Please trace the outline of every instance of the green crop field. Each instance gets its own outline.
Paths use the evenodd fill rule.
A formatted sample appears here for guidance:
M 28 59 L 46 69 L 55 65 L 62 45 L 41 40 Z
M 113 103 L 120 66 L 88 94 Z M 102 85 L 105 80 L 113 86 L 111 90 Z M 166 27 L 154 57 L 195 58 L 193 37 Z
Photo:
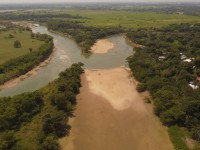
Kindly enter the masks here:
M 34 39 L 31 38 L 31 32 L 29 31 L 19 31 L 17 28 L 16 30 L 12 29 L 13 30 L 5 31 L 1 31 L 0 34 L 0 64 L 1 64 L 8 60 L 25 54 L 30 53 L 29 48 L 32 48 L 33 51 L 38 49 L 44 42 Z M 15 40 L 19 40 L 22 46 L 21 48 L 14 48 L 14 42 Z M 14 38 L 9 38 L 9 36 L 10 34 L 14 36 Z
M 77 19 L 83 21 L 85 25 L 96 26 L 118 26 L 120 25 L 124 27 L 131 28 L 136 28 L 143 27 L 141 28 L 152 27 L 161 27 L 166 26 L 170 24 L 185 23 L 195 23 L 200 22 L 200 17 L 194 16 L 185 15 L 173 14 L 169 14 L 150 12 L 141 12 L 121 11 L 114 11 L 94 10 L 70 10 L 65 12 L 74 15 L 79 15 L 85 17 L 87 17 L 87 19 Z

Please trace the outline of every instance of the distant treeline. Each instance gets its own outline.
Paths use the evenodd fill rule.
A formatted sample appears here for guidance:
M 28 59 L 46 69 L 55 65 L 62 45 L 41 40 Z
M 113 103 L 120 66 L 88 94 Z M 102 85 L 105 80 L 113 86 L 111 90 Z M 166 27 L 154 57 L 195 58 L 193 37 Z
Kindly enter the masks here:
M 200 142 L 200 83 L 197 79 L 200 75 L 200 24 L 181 24 L 179 25 L 172 25 L 168 27 L 160 29 L 138 29 L 137 31 L 128 33 L 127 36 L 128 38 L 137 43 L 146 46 L 142 49 L 136 49 L 136 53 L 132 56 L 127 59 L 130 67 L 136 79 L 140 81 L 140 83 L 137 87 L 138 91 L 142 92 L 146 90 L 150 91 L 154 105 L 154 110 L 156 115 L 160 117 L 162 123 L 168 126 L 172 126 L 176 125 L 178 126 L 187 128 L 190 132 L 192 137 Z
M 80 76 L 83 72 L 82 65 L 81 63 L 77 64 L 74 64 L 59 75 L 59 78 L 41 90 L 30 93 L 26 93 L 22 94 L 12 97 L 8 97 L 0 98 L 0 150 L 23 150 L 28 149 L 43 150 L 59 150 L 60 148 L 58 142 L 57 143 L 58 138 L 63 136 L 69 133 L 70 126 L 67 123 L 68 118 L 70 117 L 75 107 L 76 101 L 76 96 L 79 92 L 80 82 Z M 24 128 L 28 128 L 28 130 L 23 130 Z
M 32 69 L 36 66 L 40 64 L 39 63 L 43 61 L 50 55 L 52 51 L 54 46 L 52 37 L 49 36 L 45 34 L 33 34 L 32 32 L 32 38 L 35 38 L 42 41 L 45 41 L 45 45 L 44 43 L 38 50 L 34 51 L 32 51 L 28 54 L 9 60 L 6 62 L 0 65 L 0 84 L 2 84 L 10 80 L 26 73 Z
M 40 21 L 45 22 L 49 19 L 56 18 L 71 18 L 75 19 L 80 18 L 84 18 L 78 15 L 72 15 L 64 13 L 63 14 L 59 13 L 41 13 L 37 12 L 39 13 L 27 12 L 2 12 L 4 13 L 0 13 L 0 20 L 4 20 L 2 21 L 9 20 L 23 20 L 36 21 Z
M 123 2 L 121 3 L 109 3 L 111 4 L 106 3 L 102 3 L 96 4 L 98 3 L 93 3 L 78 5 L 72 5 L 72 8 L 78 10 L 95 10 L 100 11 L 105 10 L 124 11 L 143 12 L 154 12 L 161 13 L 174 14 L 178 14 L 182 15 L 183 14 L 195 16 L 200 16 L 200 4 L 191 2 L 192 3 L 173 3 L 167 2 L 162 4 L 160 3 L 129 3 Z
M 72 36 L 82 49 L 83 51 L 88 52 L 93 44 L 95 43 L 97 39 L 100 39 L 105 37 L 108 36 L 116 34 L 121 33 L 124 31 L 121 27 L 98 27 L 86 26 L 79 22 L 75 21 L 54 20 L 50 20 L 48 23 L 48 29 L 51 30 L 59 32 Z

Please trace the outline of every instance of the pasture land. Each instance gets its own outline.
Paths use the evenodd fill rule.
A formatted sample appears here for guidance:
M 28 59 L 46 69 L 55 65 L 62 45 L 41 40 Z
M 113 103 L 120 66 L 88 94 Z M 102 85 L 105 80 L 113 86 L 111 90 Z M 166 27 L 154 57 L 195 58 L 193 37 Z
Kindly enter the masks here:
M 11 29 L 7 31 L 0 31 L 0 64 L 1 64 L 10 59 L 18 57 L 25 54 L 30 53 L 29 48 L 32 48 L 33 51 L 38 50 L 38 48 L 45 43 L 39 40 L 33 39 L 31 37 L 31 31 L 20 31 L 20 30 L 16 28 L 17 29 Z M 14 48 L 14 41 L 17 41 L 15 40 L 19 40 L 21 44 L 22 47 L 20 48 Z M 13 35 L 13 37 L 8 37 L 11 35 Z
M 140 27 L 144 28 L 157 27 L 161 27 L 168 26 L 169 24 L 190 23 L 195 23 L 200 22 L 200 17 L 194 16 L 185 15 L 177 14 L 169 14 L 150 12 L 140 12 L 122 11 L 118 11 L 98 10 L 70 10 L 65 12 L 74 15 L 79 15 L 87 18 L 82 19 L 77 19 L 75 20 L 83 21 L 85 25 L 94 26 L 98 26 L 102 27 L 109 26 L 120 26 L 128 28 L 140 28 Z

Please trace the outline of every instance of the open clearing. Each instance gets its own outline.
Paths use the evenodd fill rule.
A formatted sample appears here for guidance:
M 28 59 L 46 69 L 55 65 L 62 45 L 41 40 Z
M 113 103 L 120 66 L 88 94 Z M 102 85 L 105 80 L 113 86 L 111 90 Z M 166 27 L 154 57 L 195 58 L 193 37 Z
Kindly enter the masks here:
M 34 52 L 34 50 L 38 50 L 38 49 L 44 42 L 37 40 L 31 38 L 31 32 L 29 31 L 20 31 L 17 29 L 11 29 L 13 30 L 5 31 L 1 31 L 0 34 L 0 64 L 1 64 L 10 59 L 18 57 L 25 54 L 30 53 L 29 48 L 32 48 Z M 14 48 L 14 44 L 13 46 L 15 40 L 19 40 L 22 46 L 21 48 Z M 14 36 L 14 38 L 9 38 L 9 36 L 10 34 Z
M 83 21 L 85 25 L 94 26 L 98 26 L 102 27 L 109 26 L 119 26 L 131 28 L 138 28 L 142 27 L 146 28 L 153 27 L 159 27 L 168 26 L 169 24 L 190 23 L 200 22 L 200 18 L 196 16 L 183 15 L 175 14 L 169 14 L 150 12 L 140 12 L 122 11 L 94 10 L 70 10 L 65 12 L 74 15 L 79 15 L 87 18 L 85 19 L 79 19 L 77 20 Z
M 114 68 L 116 69 L 104 70 L 86 70 L 84 75 L 82 75 L 82 87 L 78 96 L 78 103 L 74 118 L 70 119 L 70 123 L 72 127 L 70 135 L 61 139 L 60 143 L 63 150 L 173 150 L 173 147 L 170 141 L 166 128 L 162 126 L 158 119 L 153 115 L 152 106 L 143 102 L 144 96 L 136 91 L 136 81 L 131 77 L 129 72 L 124 68 Z

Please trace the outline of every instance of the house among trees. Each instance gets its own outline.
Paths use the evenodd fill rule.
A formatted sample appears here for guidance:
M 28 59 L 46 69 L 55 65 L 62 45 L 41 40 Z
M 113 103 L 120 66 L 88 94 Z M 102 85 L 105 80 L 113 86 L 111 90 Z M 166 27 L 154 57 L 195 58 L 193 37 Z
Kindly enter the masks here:
M 200 86 L 196 85 L 192 80 L 189 84 L 190 87 L 194 90 L 198 89 L 199 87 Z
M 190 59 L 186 59 L 182 61 L 186 62 L 192 62 L 192 60 Z
M 163 60 L 167 57 L 163 56 L 160 56 L 158 57 L 159 61 Z
M 2 25 L 0 25 L 0 29 L 6 29 L 6 26 Z

